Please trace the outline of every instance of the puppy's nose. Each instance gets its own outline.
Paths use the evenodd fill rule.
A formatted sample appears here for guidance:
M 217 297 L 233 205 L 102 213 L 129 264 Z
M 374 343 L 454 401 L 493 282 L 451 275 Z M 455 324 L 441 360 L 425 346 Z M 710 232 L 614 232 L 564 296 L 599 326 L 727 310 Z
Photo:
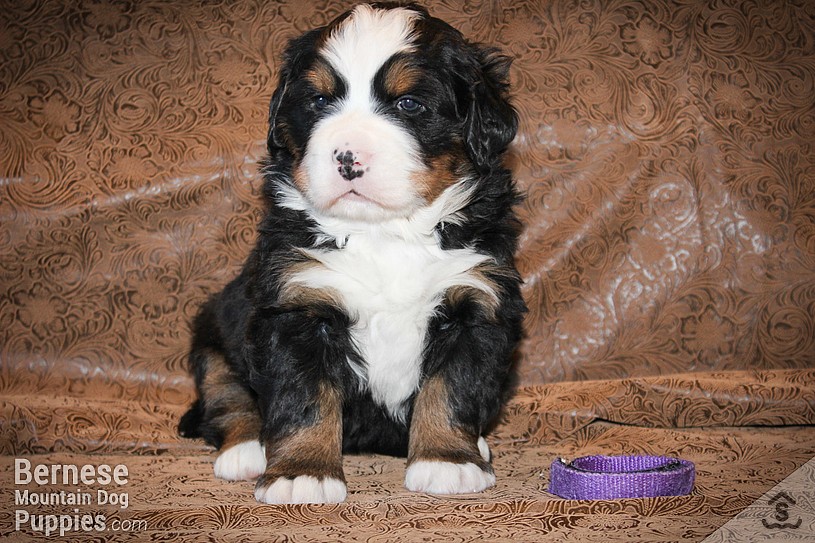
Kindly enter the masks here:
M 342 177 L 349 181 L 359 177 L 362 177 L 367 170 L 367 166 L 371 156 L 367 152 L 346 150 L 334 150 L 333 157 L 337 165 L 337 170 Z

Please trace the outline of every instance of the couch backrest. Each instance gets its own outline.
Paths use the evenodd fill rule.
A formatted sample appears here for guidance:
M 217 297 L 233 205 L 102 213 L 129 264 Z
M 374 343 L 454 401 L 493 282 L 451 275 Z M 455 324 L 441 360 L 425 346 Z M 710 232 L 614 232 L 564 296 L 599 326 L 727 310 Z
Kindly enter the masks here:
M 815 362 L 815 50 L 812 6 L 776 1 L 768 14 L 748 2 L 714 9 L 706 3 L 537 2 L 474 2 L 454 0 L 428 6 L 472 39 L 496 45 L 515 58 L 511 74 L 521 127 L 509 160 L 527 197 L 520 211 L 526 224 L 518 257 L 530 310 L 517 364 L 520 384 L 700 370 L 812 366 Z M 252 244 L 259 209 L 257 168 L 264 149 L 267 110 L 280 54 L 288 38 L 327 21 L 347 7 L 348 2 L 50 2 L 40 1 L 6 6 L 0 16 L 0 346 L 2 388 L 20 393 L 58 388 L 69 394 L 117 394 L 184 402 L 190 394 L 184 363 L 190 320 L 205 297 L 234 276 Z

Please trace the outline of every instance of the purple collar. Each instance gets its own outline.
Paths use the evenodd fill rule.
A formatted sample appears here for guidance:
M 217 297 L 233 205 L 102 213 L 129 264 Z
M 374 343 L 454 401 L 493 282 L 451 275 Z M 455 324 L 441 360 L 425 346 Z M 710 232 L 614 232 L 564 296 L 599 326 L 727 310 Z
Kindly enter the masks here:
M 577 458 L 568 464 L 562 459 L 557 457 L 551 464 L 549 492 L 566 499 L 610 499 L 664 496 L 677 496 L 689 494 L 692 490 L 695 476 L 695 468 L 692 462 L 664 456 L 606 456 L 599 455 Z

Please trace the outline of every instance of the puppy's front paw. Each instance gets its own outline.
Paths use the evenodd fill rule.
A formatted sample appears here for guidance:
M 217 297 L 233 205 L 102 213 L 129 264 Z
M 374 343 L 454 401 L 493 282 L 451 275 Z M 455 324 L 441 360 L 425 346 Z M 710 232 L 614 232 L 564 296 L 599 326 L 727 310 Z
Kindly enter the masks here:
M 439 461 L 417 461 L 409 466 L 406 473 L 405 486 L 411 491 L 435 494 L 461 494 L 479 492 L 495 485 L 495 475 L 482 470 L 474 463 L 459 464 Z
M 264 448 L 258 440 L 240 443 L 222 451 L 214 463 L 214 472 L 216 477 L 230 481 L 247 480 L 254 480 L 265 472 L 267 462 Z
M 269 504 L 326 503 L 339 503 L 345 500 L 347 493 L 346 485 L 343 481 L 330 477 L 319 478 L 304 475 L 293 478 L 279 477 L 268 485 L 262 478 L 256 486 L 255 495 L 257 501 Z

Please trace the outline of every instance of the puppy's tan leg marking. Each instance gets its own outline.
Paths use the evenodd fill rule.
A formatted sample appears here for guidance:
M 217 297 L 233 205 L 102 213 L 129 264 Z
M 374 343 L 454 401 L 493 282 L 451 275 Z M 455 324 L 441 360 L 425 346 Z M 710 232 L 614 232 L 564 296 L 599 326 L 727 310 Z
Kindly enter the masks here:
M 405 486 L 412 491 L 439 494 L 455 494 L 479 492 L 495 484 L 495 475 L 487 459 L 488 449 L 483 438 L 470 434 L 452 425 L 446 385 L 441 377 L 436 376 L 427 380 L 416 398 L 410 432 L 410 439 Z
M 219 455 L 214 464 L 214 472 L 216 477 L 228 480 L 254 480 L 264 471 L 266 463 L 265 454 L 259 440 L 261 421 L 255 400 L 219 354 L 211 353 L 207 356 L 207 365 L 202 387 L 203 396 L 206 400 L 206 410 L 214 414 L 209 423 L 221 429 L 223 440 Z
M 280 439 L 266 443 L 267 468 L 256 484 L 255 496 L 258 501 L 272 504 L 295 503 L 335 503 L 344 501 L 347 493 L 342 464 L 342 400 L 339 391 L 324 383 L 320 388 L 318 400 L 318 416 L 315 424 L 298 430 Z

